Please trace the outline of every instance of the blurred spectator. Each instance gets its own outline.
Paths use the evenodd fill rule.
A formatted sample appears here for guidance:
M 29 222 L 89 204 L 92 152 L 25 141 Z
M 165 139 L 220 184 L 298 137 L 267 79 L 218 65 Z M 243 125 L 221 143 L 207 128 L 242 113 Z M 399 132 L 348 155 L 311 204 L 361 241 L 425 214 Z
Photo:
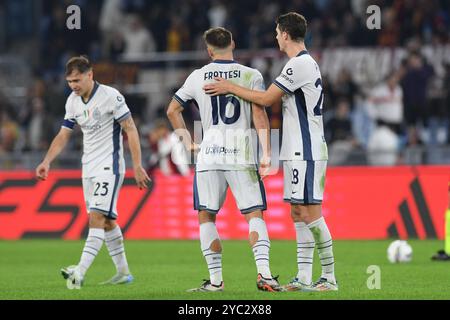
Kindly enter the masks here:
M 171 52 L 178 52 L 184 50 L 186 50 L 185 46 L 189 41 L 189 37 L 186 26 L 182 22 L 177 16 L 173 16 L 171 20 L 171 24 L 167 33 L 167 46 L 166 51 Z
M 449 77 L 450 67 L 448 63 L 444 68 L 445 75 L 441 78 L 436 76 L 430 82 L 427 98 L 427 102 L 428 118 L 424 128 L 422 128 L 426 138 L 427 145 L 434 146 L 445 144 L 448 138 L 449 122 L 449 116 L 450 106 L 448 98 L 448 93 L 450 84 Z
M 33 151 L 43 151 L 47 150 L 53 137 L 53 132 L 52 128 L 53 124 L 52 117 L 46 113 L 44 101 L 42 98 L 36 97 L 31 100 L 31 117 L 28 124 L 28 144 L 29 148 Z
M 329 161 L 330 165 L 340 165 L 345 164 L 349 155 L 356 145 L 356 141 L 353 136 L 352 131 L 352 126 L 350 116 L 350 110 L 349 101 L 343 99 L 338 102 L 334 112 L 334 116 L 325 124 L 325 128 L 326 139 L 329 146 Z
M 405 148 L 401 154 L 400 163 L 402 164 L 415 165 L 419 165 L 424 163 L 424 146 L 423 142 L 420 138 L 416 127 L 409 127 L 407 130 L 407 139 Z
M 6 110 L 0 110 L 0 154 L 6 152 L 11 152 L 15 150 L 15 144 L 19 137 L 19 127 L 17 123 L 12 119 Z
M 354 98 L 358 91 L 358 87 L 352 79 L 351 73 L 347 69 L 343 69 L 339 74 L 333 87 L 333 94 L 336 99 L 345 99 L 349 101 L 350 105 L 350 109 L 353 110 L 354 104 Z
M 434 72 L 431 66 L 425 64 L 422 57 L 416 53 L 412 53 L 408 58 L 405 71 L 401 83 L 403 90 L 403 97 L 406 121 L 409 126 L 415 126 L 420 122 L 426 121 L 428 117 L 427 104 L 427 91 L 430 78 Z
M 121 0 L 109 0 L 104 2 L 100 13 L 99 24 L 99 28 L 102 34 L 102 53 L 103 57 L 107 59 L 116 53 L 117 48 L 121 48 L 125 45 L 120 41 L 122 37 L 120 30 L 123 25 L 125 17 L 122 11 L 121 4 Z
M 396 19 L 396 14 L 397 15 L 396 11 L 394 7 L 388 8 L 382 11 L 383 18 L 382 23 L 383 27 L 381 28 L 380 33 L 378 39 L 378 44 L 381 46 L 393 46 L 397 45 L 399 41 L 400 31 L 400 27 Z
M 118 57 L 122 55 L 124 53 L 125 49 L 125 41 L 123 37 L 122 33 L 118 31 L 114 33 L 113 32 L 111 41 L 102 49 L 106 50 L 106 57 L 109 57 L 112 61 L 117 61 Z
M 154 39 L 152 34 L 143 24 L 140 17 L 137 15 L 129 15 L 126 20 L 128 21 L 123 29 L 123 35 L 125 44 L 124 57 L 127 58 L 139 58 L 143 54 L 156 51 L 156 47 Z
M 376 126 L 376 123 L 369 113 L 369 107 L 367 103 L 367 99 L 362 95 L 356 95 L 355 100 L 355 105 L 354 109 L 351 114 L 352 124 L 353 133 L 358 144 L 361 148 L 366 149 L 370 138 Z
M 443 81 L 444 97 L 444 102 L 443 102 L 447 123 L 447 143 L 450 144 L 450 62 L 446 64 L 446 73 Z
M 398 83 L 399 79 L 398 73 L 394 72 L 389 75 L 384 83 L 374 88 L 370 94 L 368 101 L 368 105 L 369 113 L 374 120 L 380 124 L 388 125 L 392 130 L 400 135 L 404 118 L 403 117 L 403 93 L 401 88 Z
M 326 124 L 327 130 L 327 143 L 332 144 L 337 141 L 347 141 L 352 139 L 352 127 L 350 119 L 350 106 L 348 101 L 342 98 L 338 103 L 335 110 L 334 115 Z
M 149 168 L 148 170 L 150 174 L 154 169 L 158 167 L 164 175 L 171 175 L 180 174 L 186 177 L 190 173 L 186 151 L 184 147 L 175 132 L 172 132 L 167 121 L 160 119 L 155 121 L 154 129 L 150 131 L 149 136 L 148 136 L 152 153 L 149 163 Z
M 225 27 L 225 22 L 227 18 L 227 9 L 224 3 L 220 0 L 214 0 L 211 7 L 210 8 L 207 13 L 208 18 L 210 23 L 210 28 L 215 27 Z
M 399 141 L 398 137 L 389 127 L 384 125 L 379 125 L 372 134 L 369 140 L 367 149 L 368 153 L 368 161 L 370 165 L 385 166 L 392 166 L 397 164 L 397 160 L 399 148 Z

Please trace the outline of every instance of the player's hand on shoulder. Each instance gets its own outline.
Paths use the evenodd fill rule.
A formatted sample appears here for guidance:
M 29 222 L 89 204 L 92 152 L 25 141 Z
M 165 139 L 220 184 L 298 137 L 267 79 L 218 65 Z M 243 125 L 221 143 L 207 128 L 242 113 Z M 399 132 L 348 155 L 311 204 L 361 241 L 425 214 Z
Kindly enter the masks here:
M 146 171 L 142 166 L 138 166 L 134 168 L 134 172 L 135 178 L 137 185 L 139 188 L 140 189 L 148 188 L 150 183 L 151 183 L 151 180 Z
M 232 84 L 229 81 L 222 78 L 213 78 L 217 81 L 216 82 L 210 83 L 203 86 L 203 90 L 204 90 L 206 94 L 213 95 L 213 96 L 217 95 L 221 95 L 229 93 Z
M 48 176 L 49 170 L 50 167 L 48 163 L 44 162 L 41 162 L 37 167 L 35 172 L 37 179 L 42 180 L 46 180 Z

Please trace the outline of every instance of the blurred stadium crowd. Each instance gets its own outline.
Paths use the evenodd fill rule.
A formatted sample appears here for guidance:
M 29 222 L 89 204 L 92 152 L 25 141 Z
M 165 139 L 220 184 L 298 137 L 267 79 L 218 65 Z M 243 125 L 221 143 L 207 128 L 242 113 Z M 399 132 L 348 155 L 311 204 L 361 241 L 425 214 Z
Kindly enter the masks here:
M 329 143 L 331 165 L 450 163 L 450 59 L 438 73 L 421 53 L 421 46 L 450 46 L 450 3 L 445 0 L 285 0 L 275 1 L 253 0 L 240 1 L 234 0 L 151 0 L 64 1 L 60 0 L 0 0 L 0 45 L 0 68 L 3 56 L 23 56 L 31 71 L 22 102 L 19 106 L 1 84 L 10 81 L 0 71 L 0 156 L 6 159 L 7 155 L 27 152 L 44 153 L 59 128 L 64 114 L 65 99 L 69 92 L 63 77 L 65 63 L 70 56 L 77 54 L 87 54 L 94 63 L 107 62 L 118 65 L 125 58 L 132 59 L 146 53 L 196 51 L 205 50 L 201 34 L 211 26 L 224 26 L 232 31 L 237 47 L 255 52 L 265 48 L 277 48 L 274 21 L 279 14 L 289 11 L 297 11 L 307 17 L 309 30 L 306 43 L 311 52 L 332 48 L 350 47 L 355 48 L 405 48 L 408 53 L 398 68 L 393 69 L 383 81 L 369 88 L 361 86 L 350 71 L 343 68 L 335 79 L 323 78 L 325 92 L 324 113 L 326 138 Z M 153 146 L 170 131 L 160 129 L 165 126 L 157 117 L 164 117 L 164 103 L 151 118 L 146 117 L 147 100 L 126 97 L 140 127 L 145 147 Z M 382 26 L 380 30 L 369 30 L 366 26 L 366 9 L 369 4 L 379 5 L 382 10 Z M 66 8 L 72 4 L 79 5 L 82 13 L 82 29 L 69 31 L 66 26 Z M 280 128 L 282 119 L 280 105 L 270 109 L 271 128 Z M 77 150 L 81 149 L 81 139 L 73 139 L 69 149 Z M 274 75 L 265 70 L 261 70 L 268 85 Z M 198 117 L 194 109 L 187 111 L 192 119 Z M 258 68 L 258 61 L 250 59 L 248 63 Z M 198 62 L 183 67 L 189 69 L 198 66 Z M 0 167 L 15 167 L 1 162 Z M 170 98 L 171 92 L 160 93 Z M 435 152 L 439 147 L 444 152 Z

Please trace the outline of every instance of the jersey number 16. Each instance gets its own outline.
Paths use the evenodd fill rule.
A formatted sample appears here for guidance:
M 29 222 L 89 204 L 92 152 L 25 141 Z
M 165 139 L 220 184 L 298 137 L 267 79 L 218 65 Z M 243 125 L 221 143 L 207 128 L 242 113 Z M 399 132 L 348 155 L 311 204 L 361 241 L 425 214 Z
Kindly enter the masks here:
M 219 114 L 221 119 L 224 124 L 233 124 L 239 119 L 240 115 L 240 103 L 238 99 L 234 96 L 219 95 L 211 97 L 212 111 L 213 125 L 217 125 L 219 122 Z M 230 118 L 226 116 L 226 108 L 229 103 L 231 103 L 233 107 L 233 114 Z

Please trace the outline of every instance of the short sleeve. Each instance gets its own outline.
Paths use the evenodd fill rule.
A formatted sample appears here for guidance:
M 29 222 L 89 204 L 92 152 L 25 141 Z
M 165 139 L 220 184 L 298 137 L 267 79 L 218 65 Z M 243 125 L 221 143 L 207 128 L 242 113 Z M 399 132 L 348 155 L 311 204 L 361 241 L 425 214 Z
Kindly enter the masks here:
M 265 91 L 265 86 L 264 82 L 263 77 L 260 72 L 256 72 L 254 78 L 252 88 L 252 90 L 261 91 Z
M 113 111 L 114 119 L 119 122 L 120 122 L 126 119 L 131 116 L 131 113 L 122 94 L 118 92 L 114 95 L 113 99 L 113 103 L 114 107 Z
M 173 98 L 179 102 L 184 108 L 190 100 L 195 100 L 195 71 L 190 74 L 181 88 L 175 93 Z
M 70 96 L 69 97 L 66 102 L 65 109 L 65 114 L 63 122 L 61 126 L 72 130 L 74 127 L 76 123 L 76 119 L 75 116 L 72 111 L 72 100 Z
M 297 58 L 292 58 L 294 59 L 289 60 L 283 69 L 281 73 L 273 82 L 276 85 L 282 90 L 288 94 L 293 94 L 297 89 L 301 87 L 307 82 L 305 76 L 308 72 L 305 63 L 301 60 Z

